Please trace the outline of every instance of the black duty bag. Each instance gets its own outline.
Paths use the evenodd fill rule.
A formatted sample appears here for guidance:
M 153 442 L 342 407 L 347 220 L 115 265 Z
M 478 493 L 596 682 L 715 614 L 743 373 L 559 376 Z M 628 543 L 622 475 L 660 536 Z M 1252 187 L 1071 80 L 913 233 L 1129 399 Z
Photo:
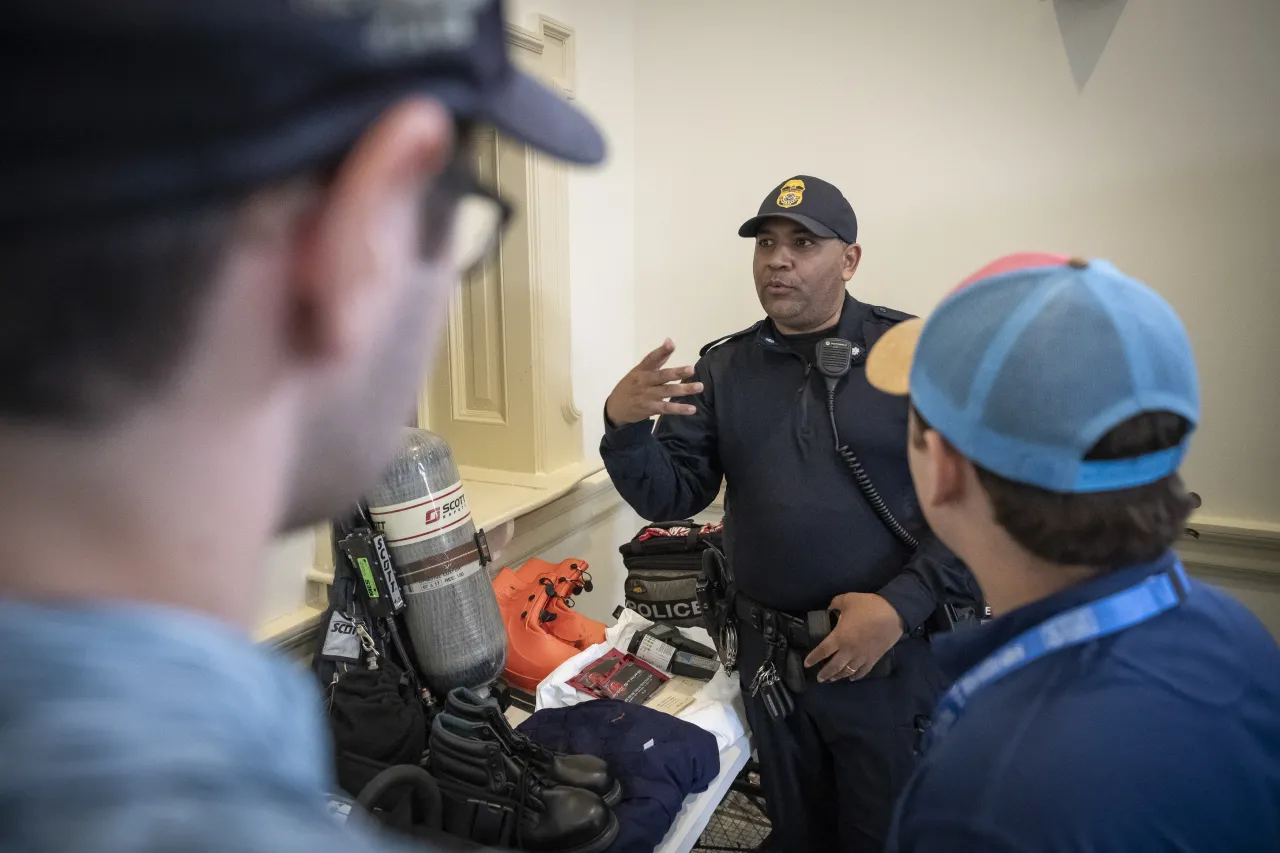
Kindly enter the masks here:
M 353 669 L 341 674 L 330 687 L 327 700 L 336 758 L 336 776 L 341 788 L 356 797 L 381 772 L 392 765 L 419 764 L 426 749 L 428 726 L 423 705 L 397 666 L 385 660 L 378 670 Z
M 680 627 L 702 627 L 701 609 L 696 596 L 696 583 L 701 574 L 702 555 L 708 544 L 722 549 L 722 522 L 700 526 L 690 520 L 649 524 L 640 530 L 634 538 L 619 548 L 627 574 L 624 586 L 625 606 L 653 622 Z

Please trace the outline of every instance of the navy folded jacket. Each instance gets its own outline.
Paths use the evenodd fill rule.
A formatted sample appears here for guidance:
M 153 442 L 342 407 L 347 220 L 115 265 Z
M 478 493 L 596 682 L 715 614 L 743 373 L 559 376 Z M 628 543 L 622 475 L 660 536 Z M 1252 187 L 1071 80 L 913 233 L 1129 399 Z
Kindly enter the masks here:
M 703 792 L 719 772 L 719 753 L 713 734 L 671 715 L 640 706 L 612 700 L 594 700 L 566 708 L 539 710 L 517 728 L 541 745 L 561 753 L 598 755 L 604 759 L 623 787 L 623 799 L 613 810 L 620 823 L 620 833 L 610 853 L 650 853 L 665 836 L 688 794 Z

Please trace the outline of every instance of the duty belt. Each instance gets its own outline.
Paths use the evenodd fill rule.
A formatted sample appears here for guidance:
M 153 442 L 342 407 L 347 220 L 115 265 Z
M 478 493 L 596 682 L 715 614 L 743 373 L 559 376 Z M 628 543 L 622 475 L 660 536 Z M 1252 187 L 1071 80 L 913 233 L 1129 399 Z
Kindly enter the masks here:
M 764 633 L 772 622 L 772 627 L 790 648 L 807 651 L 816 647 L 831 629 L 828 610 L 811 611 L 803 617 L 764 606 L 738 592 L 735 602 L 735 612 L 740 624 L 748 626 L 758 632 Z
M 785 639 L 789 647 L 808 651 L 817 646 L 830 632 L 834 626 L 833 612 L 825 609 L 810 611 L 801 615 L 769 608 L 738 592 L 735 602 L 735 614 L 741 623 L 763 633 L 767 622 L 772 621 L 779 635 Z M 905 637 L 922 637 L 931 633 L 928 622 L 909 633 Z
M 803 666 L 804 653 L 818 646 L 834 628 L 837 613 L 826 609 L 809 611 L 802 616 L 764 606 L 739 593 L 735 601 L 735 613 L 740 623 L 762 633 L 767 649 L 766 654 L 775 664 L 788 687 L 794 692 L 803 692 L 806 678 Z M 891 674 L 896 668 L 896 644 L 861 677 L 868 679 L 880 678 Z M 923 637 L 931 633 L 925 624 L 902 637 L 902 639 Z
M 752 675 L 747 691 L 750 697 L 761 700 L 770 718 L 777 720 L 787 717 L 794 708 L 793 695 L 805 692 L 807 682 L 816 676 L 816 668 L 806 674 L 803 662 L 807 652 L 818 646 L 833 630 L 839 613 L 828 609 L 809 611 L 802 616 L 765 606 L 740 593 L 733 595 L 732 613 L 737 626 L 729 625 L 729 631 L 736 639 L 739 626 L 747 626 L 761 635 L 765 647 L 762 661 Z M 896 644 L 858 678 L 875 679 L 890 675 L 896 670 Z M 941 630 L 952 628 L 966 619 L 949 604 L 941 610 L 947 623 Z M 900 639 L 924 637 L 938 628 L 931 619 Z

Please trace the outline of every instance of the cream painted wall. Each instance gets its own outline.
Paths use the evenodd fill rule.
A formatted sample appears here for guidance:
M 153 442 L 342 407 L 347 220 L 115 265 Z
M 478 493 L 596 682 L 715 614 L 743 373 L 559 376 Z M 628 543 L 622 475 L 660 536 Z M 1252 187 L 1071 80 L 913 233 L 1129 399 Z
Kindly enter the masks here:
M 1185 318 L 1201 366 L 1206 418 L 1185 471 L 1210 516 L 1280 522 L 1280 397 L 1275 378 L 1280 290 L 1280 3 L 1275 0 L 1057 0 L 797 0 L 781 6 L 764 0 L 645 0 L 635 13 L 636 207 L 637 354 L 673 336 L 681 363 L 694 359 L 700 344 L 753 323 L 761 313 L 750 282 L 750 245 L 735 234 L 769 189 L 796 172 L 822 176 L 844 189 L 859 215 L 865 257 L 851 290 L 863 300 L 921 313 L 964 276 L 997 254 L 1033 247 L 1108 258 L 1160 290 Z M 1096 53 L 1119 6 L 1122 12 L 1090 78 L 1081 90 L 1072 71 Z
M 277 540 L 268 557 L 268 564 L 260 587 L 259 608 L 259 625 L 295 611 L 305 603 L 306 579 L 307 572 L 315 565 L 316 549 L 316 535 L 309 529 Z
M 1229 593 L 1247 606 L 1263 623 L 1277 640 L 1280 641 L 1280 584 L 1273 578 L 1266 578 L 1255 575 L 1245 576 L 1235 576 L 1210 572 L 1202 572 L 1197 575 L 1200 580 L 1214 585 Z
M 584 0 L 513 0 L 508 5 L 508 20 L 533 30 L 537 14 L 544 14 L 574 28 L 576 40 L 577 104 L 590 113 L 604 129 L 609 148 L 607 161 L 602 167 L 572 170 L 569 181 L 571 310 L 573 337 L 573 384 L 576 405 L 584 412 L 584 447 L 588 458 L 596 457 L 603 428 L 600 414 L 604 400 L 618 379 L 634 363 L 635 327 L 630 317 L 635 298 L 634 210 L 636 189 L 633 26 L 635 9 L 631 0 L 588 2 Z

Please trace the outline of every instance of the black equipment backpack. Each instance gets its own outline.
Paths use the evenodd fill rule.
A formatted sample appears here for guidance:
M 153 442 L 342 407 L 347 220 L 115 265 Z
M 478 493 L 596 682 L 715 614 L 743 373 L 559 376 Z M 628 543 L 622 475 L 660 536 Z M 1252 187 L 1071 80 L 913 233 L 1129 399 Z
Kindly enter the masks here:
M 702 556 L 708 545 L 722 548 L 722 521 L 701 526 L 691 520 L 648 524 L 619 549 L 627 574 L 624 586 L 625 606 L 652 622 L 680 627 L 703 627 L 702 611 L 696 593 L 697 580 L 701 576 Z

